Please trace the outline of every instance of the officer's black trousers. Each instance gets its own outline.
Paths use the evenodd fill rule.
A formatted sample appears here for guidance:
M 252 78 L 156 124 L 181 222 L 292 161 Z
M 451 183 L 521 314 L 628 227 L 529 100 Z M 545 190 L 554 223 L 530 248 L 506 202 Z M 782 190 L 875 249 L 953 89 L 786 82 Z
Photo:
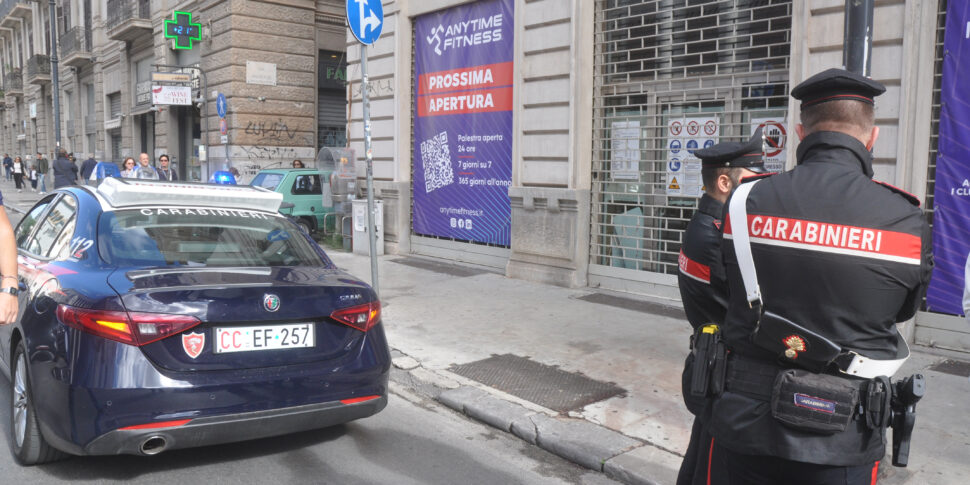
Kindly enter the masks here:
M 771 456 L 763 456 L 747 455 L 736 453 L 715 443 L 715 450 L 720 452 L 723 457 L 730 485 L 875 485 L 879 462 L 873 464 L 858 466 L 838 466 L 822 465 L 793 461 Z
M 704 414 L 695 418 L 687 450 L 678 475 L 677 485 L 728 485 L 723 457 L 722 448 L 715 447 Z

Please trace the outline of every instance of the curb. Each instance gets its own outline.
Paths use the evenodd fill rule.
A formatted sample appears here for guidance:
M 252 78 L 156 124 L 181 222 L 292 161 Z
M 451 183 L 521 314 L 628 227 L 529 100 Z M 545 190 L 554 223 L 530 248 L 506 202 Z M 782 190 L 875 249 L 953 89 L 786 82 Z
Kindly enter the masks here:
M 660 485 L 674 483 L 683 457 L 583 419 L 548 415 L 494 395 L 485 387 L 479 387 L 466 379 L 454 375 L 446 371 L 426 369 L 411 357 L 394 349 L 391 381 L 410 387 L 420 394 L 427 396 L 454 410 L 512 435 L 583 467 L 604 473 L 607 477 L 629 485 Z

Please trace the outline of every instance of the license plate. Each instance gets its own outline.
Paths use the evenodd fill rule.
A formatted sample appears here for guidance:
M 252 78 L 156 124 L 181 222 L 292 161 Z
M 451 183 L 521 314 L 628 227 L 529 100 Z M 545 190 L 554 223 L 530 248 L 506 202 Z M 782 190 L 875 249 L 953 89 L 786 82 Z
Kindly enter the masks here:
M 315 343 L 314 323 L 300 323 L 283 325 L 215 328 L 215 353 L 241 352 L 313 347 Z

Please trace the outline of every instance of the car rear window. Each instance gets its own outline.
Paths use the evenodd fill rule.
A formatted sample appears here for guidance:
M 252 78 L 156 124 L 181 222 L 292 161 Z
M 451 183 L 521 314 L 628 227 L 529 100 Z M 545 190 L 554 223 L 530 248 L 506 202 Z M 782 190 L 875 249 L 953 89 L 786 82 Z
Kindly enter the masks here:
M 283 174 L 263 172 L 256 175 L 250 185 L 265 188 L 274 192 L 283 179 Z
M 233 209 L 171 207 L 158 207 L 104 212 L 99 221 L 99 248 L 102 255 L 111 265 L 126 266 L 333 266 L 321 250 L 305 238 L 298 227 L 283 217 L 262 212 Z

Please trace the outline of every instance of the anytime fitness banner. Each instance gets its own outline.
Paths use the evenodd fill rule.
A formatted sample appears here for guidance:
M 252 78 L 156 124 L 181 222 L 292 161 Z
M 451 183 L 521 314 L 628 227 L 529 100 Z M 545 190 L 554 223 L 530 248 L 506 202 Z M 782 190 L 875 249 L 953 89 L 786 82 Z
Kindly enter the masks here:
M 927 295 L 927 307 L 933 311 L 958 315 L 964 313 L 961 304 L 965 287 L 964 272 L 970 250 L 970 92 L 967 88 L 967 81 L 970 77 L 970 0 L 949 0 L 948 5 L 945 32 L 943 65 L 941 99 L 942 105 L 939 129 L 939 141 L 934 196 L 935 204 L 933 222 L 934 253 L 936 265 Z
M 414 119 L 413 229 L 415 233 L 509 246 L 510 242 L 511 209 L 508 188 L 511 184 L 513 52 L 513 0 L 489 0 L 452 8 L 419 17 L 415 25 L 417 97 Z

